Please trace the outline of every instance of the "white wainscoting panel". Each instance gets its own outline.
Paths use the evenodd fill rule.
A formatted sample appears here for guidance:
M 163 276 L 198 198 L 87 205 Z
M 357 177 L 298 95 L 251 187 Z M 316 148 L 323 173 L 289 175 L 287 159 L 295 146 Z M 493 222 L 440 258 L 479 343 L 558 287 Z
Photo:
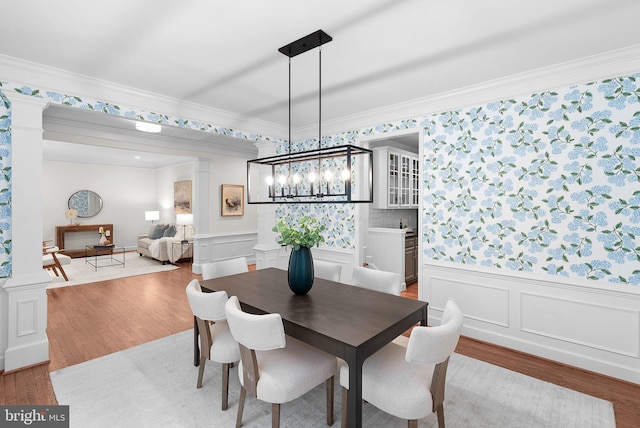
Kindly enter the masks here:
M 549 295 L 542 295 L 530 293 L 521 293 L 521 317 L 522 331 L 528 332 L 564 341 L 633 357 L 640 358 L 640 311 L 617 306 L 605 305 L 593 302 L 583 301 L 574 301 Z
M 243 232 L 220 234 L 203 234 L 194 236 L 194 253 L 193 272 L 197 273 L 201 273 L 201 265 L 213 261 L 230 259 L 245 256 L 249 264 L 255 263 L 255 255 L 254 248 L 257 243 L 257 231 L 250 231 L 248 232 Z
M 259 244 L 254 247 L 256 268 L 258 270 L 267 268 L 272 267 L 278 267 L 279 257 L 279 253 L 281 249 L 281 246 L 274 243 L 275 244 L 269 245 Z
M 596 281 L 578 280 L 520 272 L 505 272 L 495 269 L 455 265 L 451 263 L 428 261 L 423 265 L 420 296 L 429 303 L 429 325 L 438 325 L 447 299 L 454 299 L 464 312 L 463 335 L 621 379 L 640 384 L 640 289 L 622 284 L 600 283 Z
M 0 301 L 5 305 L 1 308 L 3 317 L 6 324 L 1 327 L 6 330 L 7 335 L 0 338 L 0 351 L 3 355 L 2 367 L 7 373 L 24 367 L 41 363 L 49 360 L 49 342 L 46 334 L 47 320 L 47 300 L 46 287 L 50 282 L 49 274 L 40 268 L 35 274 L 17 275 L 7 279 L 5 283 L 0 285 L 2 289 Z
M 33 299 L 17 300 L 18 331 L 17 334 L 18 337 L 38 333 L 38 299 Z
M 446 303 L 450 298 L 454 299 L 459 306 L 467 308 L 464 314 L 466 318 L 473 319 L 509 328 L 509 289 L 481 283 L 477 281 L 463 281 L 434 275 L 429 278 L 432 290 L 429 309 L 443 311 Z M 483 305 L 473 304 L 479 301 L 484 301 Z

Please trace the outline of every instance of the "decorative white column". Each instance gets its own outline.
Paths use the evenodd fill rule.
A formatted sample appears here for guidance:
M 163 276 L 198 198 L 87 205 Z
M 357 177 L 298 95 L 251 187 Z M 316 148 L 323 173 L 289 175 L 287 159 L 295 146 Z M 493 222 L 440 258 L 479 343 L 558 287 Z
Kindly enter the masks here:
M 200 237 L 209 233 L 209 210 L 210 190 L 209 163 L 208 159 L 202 159 L 198 158 L 195 162 L 194 181 L 193 224 L 195 232 L 193 239 L 193 252 L 192 271 L 196 273 L 201 273 L 201 264 L 210 261 L 202 257 L 201 241 Z
M 269 267 L 278 267 L 278 255 L 282 247 L 276 243 L 277 234 L 271 230 L 275 225 L 275 210 L 276 206 L 272 204 L 259 204 L 257 210 L 258 238 L 258 243 L 254 248 L 256 256 L 256 269 L 261 269 Z M 262 158 L 276 155 L 276 144 L 264 142 L 254 143 L 258 150 L 258 157 Z
M 7 372 L 49 361 L 49 344 L 46 332 L 47 322 L 47 297 L 46 288 L 50 281 L 49 275 L 42 267 L 42 115 L 48 101 L 43 99 L 14 93 L 6 93 L 7 98 L 11 101 L 11 153 L 12 177 L 11 181 L 12 201 L 11 228 L 12 250 L 11 254 L 12 270 L 11 276 L 2 287 L 5 296 L 6 307 L 1 308 L 4 314 L 0 339 L 6 339 L 6 348 L 2 349 L 4 356 L 4 370 Z

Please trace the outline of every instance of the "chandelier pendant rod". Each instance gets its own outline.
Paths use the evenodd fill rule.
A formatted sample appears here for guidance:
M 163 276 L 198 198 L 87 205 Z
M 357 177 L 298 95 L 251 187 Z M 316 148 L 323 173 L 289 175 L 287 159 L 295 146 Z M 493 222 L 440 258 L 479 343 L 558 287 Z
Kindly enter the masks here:
M 288 153 L 291 154 L 292 137 L 291 132 L 291 57 L 289 57 L 289 62 L 288 66 L 289 72 L 289 80 L 288 84 L 289 88 L 288 110 L 288 119 L 289 123 L 288 136 L 289 141 L 288 144 Z M 288 167 L 288 173 L 289 193 L 290 195 L 291 171 L 291 162 L 289 162 Z
M 318 149 L 321 149 L 321 138 L 322 134 L 321 130 L 322 116 L 322 46 L 320 46 L 319 49 L 319 88 L 318 93 L 319 91 L 319 108 L 318 117 L 319 115 L 318 124 Z
M 289 58 L 288 71 L 288 142 L 283 147 L 288 153 L 247 161 L 247 196 L 249 204 L 278 203 L 371 203 L 373 199 L 372 179 L 373 175 L 373 154 L 371 150 L 347 144 L 336 146 L 334 140 L 328 140 L 327 147 L 323 147 L 322 137 L 322 45 L 331 41 L 331 36 L 319 30 L 277 49 Z M 302 54 L 317 47 L 321 48 L 318 52 L 318 135 L 317 148 L 305 151 L 293 152 L 292 97 L 293 84 L 292 79 L 292 57 Z M 352 177 L 355 173 L 350 169 L 355 165 L 363 165 L 363 170 L 358 172 L 363 188 L 358 190 L 354 201 L 352 191 Z M 339 176 L 334 177 L 332 169 L 333 164 L 338 168 L 346 163 L 346 167 Z M 304 171 L 309 171 L 308 176 L 299 176 Z M 340 188 L 338 181 L 344 184 L 344 192 Z M 279 176 L 276 184 L 276 174 L 280 172 Z M 306 146 L 306 141 L 299 146 Z M 326 174 L 321 174 L 324 167 Z
M 319 77 L 318 81 L 319 83 L 319 87 L 318 91 L 319 95 L 318 125 L 318 174 L 319 184 L 318 188 L 320 191 L 317 197 L 322 197 L 321 186 L 322 177 L 321 154 L 320 156 L 322 145 L 321 141 L 322 135 L 321 129 L 322 105 L 322 45 L 320 43 L 319 49 Z M 329 188 L 329 184 L 327 181 L 327 194 L 330 194 Z M 321 35 L 319 35 L 319 44 L 321 41 Z

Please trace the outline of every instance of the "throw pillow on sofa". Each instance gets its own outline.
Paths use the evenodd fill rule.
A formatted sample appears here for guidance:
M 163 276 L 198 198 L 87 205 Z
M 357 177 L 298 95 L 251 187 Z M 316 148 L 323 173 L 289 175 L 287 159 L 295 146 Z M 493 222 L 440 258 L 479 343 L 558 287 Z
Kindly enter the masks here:
M 164 233 L 170 225 L 168 224 L 158 224 L 153 231 L 152 235 L 148 237 L 151 239 L 159 239 L 163 237 Z
M 177 230 L 175 225 L 169 225 L 169 227 L 164 231 L 163 236 L 164 237 L 173 237 L 176 235 L 177 231 Z

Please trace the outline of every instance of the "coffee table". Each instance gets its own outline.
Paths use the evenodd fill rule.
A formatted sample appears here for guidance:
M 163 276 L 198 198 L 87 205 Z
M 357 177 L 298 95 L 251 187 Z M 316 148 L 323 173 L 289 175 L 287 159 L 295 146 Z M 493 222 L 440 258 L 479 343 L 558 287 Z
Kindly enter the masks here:
M 123 269 L 125 266 L 125 249 L 126 248 L 114 245 L 85 245 L 85 263 L 93 266 L 95 271 L 100 267 L 112 266 L 117 265 L 122 265 Z M 119 254 L 121 258 L 118 257 Z

